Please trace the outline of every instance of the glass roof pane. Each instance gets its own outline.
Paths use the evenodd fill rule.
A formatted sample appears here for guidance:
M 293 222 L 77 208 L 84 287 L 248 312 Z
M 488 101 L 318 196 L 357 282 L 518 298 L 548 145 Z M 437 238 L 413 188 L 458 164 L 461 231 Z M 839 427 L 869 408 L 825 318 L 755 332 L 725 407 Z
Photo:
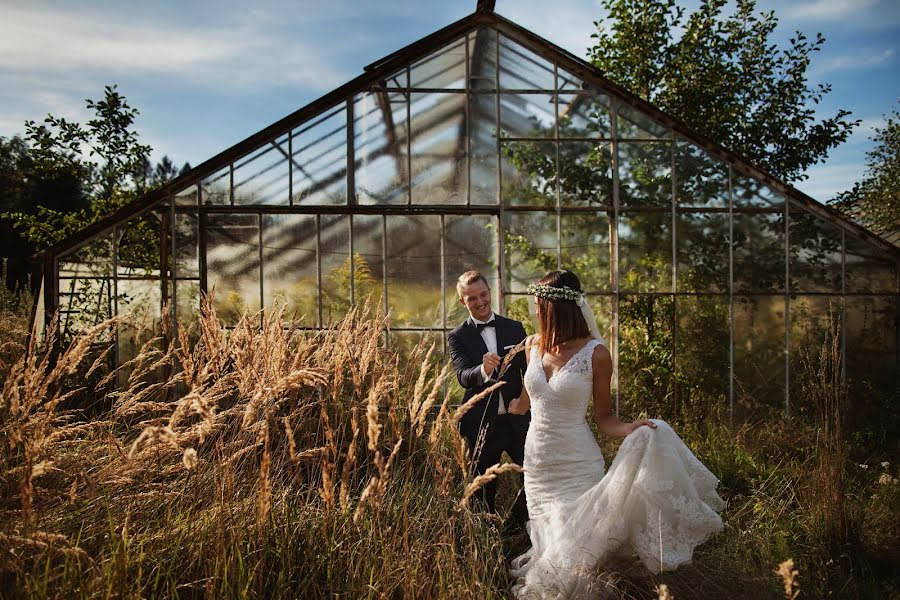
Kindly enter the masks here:
M 205 205 L 224 205 L 231 204 L 231 170 L 230 166 L 226 166 L 215 173 L 205 178 L 200 182 L 201 194 L 201 203 Z
M 408 200 L 407 190 L 408 170 L 407 147 L 407 105 L 404 93 L 379 91 L 357 95 L 354 105 L 355 161 L 356 166 L 355 179 L 357 200 L 361 204 L 406 204 Z
M 559 144 L 560 165 L 559 170 L 560 202 L 562 206 L 613 206 L 612 192 L 611 147 L 610 143 L 601 143 L 564 141 Z
M 733 214 L 733 230 L 734 244 L 733 257 L 734 263 L 733 272 L 735 293 L 772 293 L 783 292 L 785 288 L 785 230 L 783 213 L 761 213 L 741 214 Z
M 470 203 L 474 205 L 496 205 L 498 201 L 498 185 L 499 153 L 497 137 L 497 124 L 496 95 L 470 95 L 468 119 L 470 166 Z
M 618 104 L 617 135 L 619 139 L 662 139 L 671 137 L 669 129 L 653 120 L 653 118 L 621 101 Z
M 508 283 L 504 291 L 508 293 L 524 293 L 528 285 L 535 282 L 548 271 L 557 268 L 557 220 L 555 212 L 543 211 L 532 212 L 507 212 L 503 214 L 505 264 Z
M 554 65 L 506 36 L 500 34 L 500 50 L 499 81 L 501 89 L 542 90 L 555 91 Z
M 670 211 L 658 212 L 623 213 L 619 215 L 618 226 L 619 252 L 619 286 L 621 291 L 640 292 L 669 292 L 672 287 L 672 216 Z
M 898 288 L 898 266 L 897 257 L 867 241 L 860 238 L 848 231 L 845 238 L 846 248 L 846 259 L 845 272 L 847 293 L 886 293 L 897 294 Z
M 380 82 L 382 87 L 389 89 L 406 88 L 408 87 L 408 70 L 404 67 L 403 69 L 391 75 L 386 77 Z
M 677 222 L 676 250 L 678 259 L 677 286 L 678 291 L 727 293 L 729 288 L 729 213 L 678 213 Z
M 607 138 L 611 137 L 610 120 L 610 102 L 608 96 L 589 92 L 579 92 L 581 93 L 559 95 L 559 138 Z
M 580 76 L 574 75 L 562 67 L 558 66 L 557 71 L 558 89 L 562 92 L 581 92 L 590 89 L 591 85 L 583 80 Z
M 174 200 L 176 206 L 190 206 L 194 207 L 197 206 L 198 200 L 198 186 L 196 182 L 194 182 L 187 187 L 173 194 Z
M 465 204 L 467 186 L 465 119 L 465 94 L 413 93 L 411 101 L 412 140 L 411 145 L 412 175 L 411 179 L 413 204 Z
M 501 150 L 504 159 L 502 164 L 501 181 L 502 202 L 509 206 L 556 206 L 556 144 L 552 142 L 519 142 L 503 142 Z
M 292 156 L 293 205 L 326 205 L 347 204 L 347 158 L 346 105 L 342 103 L 334 108 L 295 129 L 292 133 Z
M 841 293 L 842 252 L 841 230 L 829 223 L 809 213 L 799 211 L 792 205 L 789 212 L 790 276 L 791 281 L 790 288 L 791 292 L 826 292 Z
M 765 184 L 749 176 L 738 173 L 732 170 L 732 185 L 733 201 L 735 209 L 744 208 L 764 208 L 778 210 L 783 210 L 784 204 L 784 197 Z
M 729 208 L 729 194 L 728 165 L 690 142 L 679 140 L 676 144 L 676 202 L 681 206 L 712 208 Z
M 466 51 L 465 38 L 460 38 L 412 65 L 410 71 L 410 87 L 415 89 L 419 88 L 440 89 L 465 89 L 466 63 Z
M 289 201 L 288 135 L 283 135 L 278 139 L 260 148 L 250 155 L 235 162 L 234 169 L 234 192 L 236 205 L 287 205 Z
M 497 90 L 497 31 L 489 28 L 483 28 L 468 35 L 470 68 L 469 73 L 469 84 L 470 90 Z
M 635 143 L 622 142 L 618 144 L 619 150 L 619 171 L 620 193 L 619 198 L 621 207 L 645 207 L 649 206 L 664 207 L 671 206 L 673 192 L 671 179 L 672 163 L 672 143 L 635 142 Z
M 500 94 L 500 117 L 501 135 L 505 137 L 524 138 L 555 138 L 556 109 L 553 94 Z
M 277 303 L 285 308 L 285 317 L 303 326 L 317 326 L 317 299 L 316 220 L 314 215 L 279 214 L 262 215 L 263 237 L 263 298 L 265 308 L 270 309 Z

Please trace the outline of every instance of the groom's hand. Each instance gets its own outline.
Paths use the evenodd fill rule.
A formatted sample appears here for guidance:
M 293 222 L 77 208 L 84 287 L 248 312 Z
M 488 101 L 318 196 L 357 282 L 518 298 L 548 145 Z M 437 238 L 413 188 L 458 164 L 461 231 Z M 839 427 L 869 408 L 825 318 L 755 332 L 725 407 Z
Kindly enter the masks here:
M 488 352 L 483 355 L 483 359 L 482 366 L 485 374 L 489 377 L 494 370 L 500 365 L 501 359 L 497 353 Z

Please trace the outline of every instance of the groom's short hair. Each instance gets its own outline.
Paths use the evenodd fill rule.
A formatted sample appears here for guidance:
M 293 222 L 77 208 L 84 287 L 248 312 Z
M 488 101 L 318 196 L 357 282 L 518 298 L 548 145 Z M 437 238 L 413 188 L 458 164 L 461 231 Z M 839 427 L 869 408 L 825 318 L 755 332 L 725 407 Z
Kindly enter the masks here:
M 490 288 L 489 284 L 485 276 L 481 273 L 474 270 L 470 270 L 459 276 L 456 286 L 458 297 L 462 298 L 464 287 L 474 284 L 478 281 L 482 281 Z

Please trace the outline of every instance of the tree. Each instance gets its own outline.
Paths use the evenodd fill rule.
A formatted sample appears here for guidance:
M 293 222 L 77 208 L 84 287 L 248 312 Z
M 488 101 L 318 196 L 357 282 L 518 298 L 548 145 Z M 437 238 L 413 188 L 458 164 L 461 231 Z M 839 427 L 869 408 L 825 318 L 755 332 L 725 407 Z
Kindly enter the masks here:
M 846 109 L 817 122 L 812 108 L 832 89 L 827 83 L 809 87 L 806 73 L 814 53 L 820 50 L 826 39 L 820 34 L 812 41 L 798 31 L 784 50 L 769 40 L 778 23 L 773 12 L 755 13 L 755 0 L 737 0 L 733 14 L 722 14 L 728 0 L 702 0 L 698 9 L 687 17 L 675 0 L 602 0 L 601 4 L 608 12 L 612 22 L 608 29 L 597 21 L 596 44 L 588 50 L 591 62 L 604 71 L 606 77 L 687 124 L 698 133 L 758 165 L 775 176 L 789 182 L 803 180 L 808 167 L 824 160 L 830 150 L 844 141 L 858 121 L 845 120 L 850 114 Z M 676 40 L 675 32 L 684 31 Z
M 877 128 L 873 139 L 876 143 L 876 147 L 867 153 L 867 171 L 862 181 L 856 183 L 853 188 L 838 195 L 833 202 L 839 209 L 877 233 L 890 234 L 900 230 L 900 112 L 895 109 L 883 128 Z

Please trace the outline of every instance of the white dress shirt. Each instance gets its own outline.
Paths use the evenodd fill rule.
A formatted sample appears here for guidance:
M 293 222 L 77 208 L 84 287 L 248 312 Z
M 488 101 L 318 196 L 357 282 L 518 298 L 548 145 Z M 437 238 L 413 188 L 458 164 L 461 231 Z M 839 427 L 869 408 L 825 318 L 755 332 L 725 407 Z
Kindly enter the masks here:
M 486 345 L 489 352 L 498 353 L 498 347 L 496 333 L 496 327 L 486 327 L 481 329 L 480 334 Z M 502 391 L 498 390 L 499 398 L 498 415 L 506 414 L 507 411 L 505 407 Z M 492 322 L 496 319 L 493 313 L 487 321 L 481 321 L 470 315 L 470 318 L 475 325 Z M 484 383 L 488 381 L 490 375 L 485 370 L 482 362 L 481 371 Z

